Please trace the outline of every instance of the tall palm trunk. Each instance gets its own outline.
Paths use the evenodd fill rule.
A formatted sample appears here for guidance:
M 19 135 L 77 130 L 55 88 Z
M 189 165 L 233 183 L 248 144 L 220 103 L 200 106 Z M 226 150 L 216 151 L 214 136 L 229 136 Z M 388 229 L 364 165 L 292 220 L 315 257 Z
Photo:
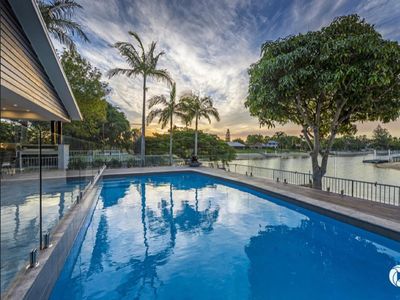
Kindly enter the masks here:
M 141 164 L 143 168 L 145 165 L 145 119 L 146 113 L 145 115 L 146 105 L 146 75 L 144 75 L 143 78 L 143 97 L 142 116 L 142 126 L 141 135 L 142 133 L 141 140 Z
M 169 153 L 170 165 L 172 165 L 172 150 L 173 134 L 173 115 L 171 115 L 170 120 L 170 136 Z
M 197 156 L 198 150 L 197 152 L 198 144 L 198 116 L 196 113 L 195 129 L 195 150 L 194 155 Z

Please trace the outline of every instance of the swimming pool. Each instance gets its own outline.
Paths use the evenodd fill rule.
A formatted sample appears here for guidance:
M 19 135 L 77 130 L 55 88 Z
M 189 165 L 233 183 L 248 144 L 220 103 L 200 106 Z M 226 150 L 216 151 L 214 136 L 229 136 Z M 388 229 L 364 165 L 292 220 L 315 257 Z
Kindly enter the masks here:
M 91 220 L 82 238 L 77 240 L 52 292 L 51 299 L 400 299 L 400 289 L 393 286 L 389 280 L 389 270 L 400 263 L 400 243 L 335 220 L 251 189 L 199 174 L 188 173 L 130 176 L 107 178 L 102 181 L 102 190 Z

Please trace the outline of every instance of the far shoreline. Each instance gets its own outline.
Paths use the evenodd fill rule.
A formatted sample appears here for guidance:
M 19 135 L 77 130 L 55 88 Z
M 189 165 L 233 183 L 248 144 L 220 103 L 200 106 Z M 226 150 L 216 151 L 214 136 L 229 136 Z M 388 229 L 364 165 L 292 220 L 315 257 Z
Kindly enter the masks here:
M 398 170 L 400 171 L 400 162 L 386 162 L 388 163 L 384 163 L 376 164 L 376 167 L 381 168 L 389 169 Z

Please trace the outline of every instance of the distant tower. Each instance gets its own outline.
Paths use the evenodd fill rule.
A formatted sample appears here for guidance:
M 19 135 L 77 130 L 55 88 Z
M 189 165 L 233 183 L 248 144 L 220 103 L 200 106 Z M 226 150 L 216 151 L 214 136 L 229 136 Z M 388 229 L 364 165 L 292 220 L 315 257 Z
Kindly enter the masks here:
M 226 137 L 225 138 L 226 142 L 230 142 L 231 140 L 230 134 L 230 130 L 228 129 L 227 128 Z

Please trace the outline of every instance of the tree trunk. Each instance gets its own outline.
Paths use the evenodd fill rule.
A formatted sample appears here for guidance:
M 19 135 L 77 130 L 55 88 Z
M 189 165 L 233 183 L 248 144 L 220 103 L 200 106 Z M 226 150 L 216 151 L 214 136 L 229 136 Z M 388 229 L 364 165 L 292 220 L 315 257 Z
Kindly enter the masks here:
M 141 164 L 143 168 L 145 165 L 145 122 L 146 114 L 145 116 L 146 108 L 146 75 L 144 75 L 143 78 L 143 98 L 142 117 L 142 122 L 141 135 L 142 133 L 141 140 Z
M 172 150 L 173 134 L 173 115 L 171 115 L 170 120 L 170 140 L 169 151 L 170 165 L 172 165 Z
M 196 113 L 195 129 L 195 146 L 194 155 L 197 156 L 198 139 L 198 116 Z
M 318 153 L 312 152 L 311 154 L 312 164 L 312 168 L 313 172 L 312 177 L 312 187 L 316 189 L 322 189 L 322 179 L 326 172 L 328 158 L 328 154 L 324 154 L 322 158 L 321 164 L 319 164 L 318 159 Z

